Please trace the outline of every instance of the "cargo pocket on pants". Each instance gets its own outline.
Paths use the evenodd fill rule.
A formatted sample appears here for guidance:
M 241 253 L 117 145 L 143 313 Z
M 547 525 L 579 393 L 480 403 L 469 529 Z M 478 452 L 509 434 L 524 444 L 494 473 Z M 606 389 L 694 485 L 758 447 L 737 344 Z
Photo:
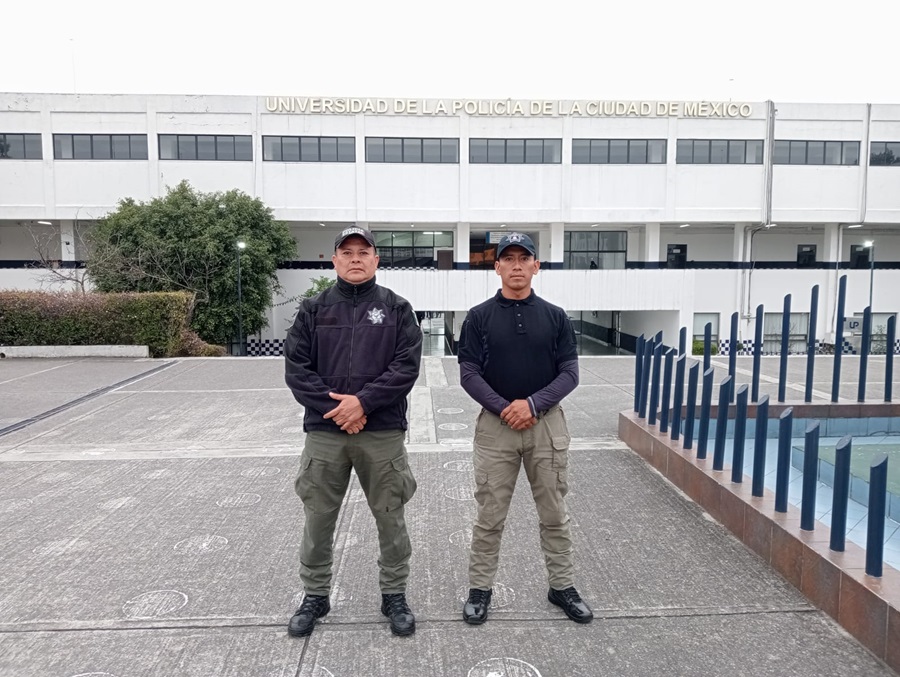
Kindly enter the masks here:
M 316 495 L 316 486 L 318 483 L 315 477 L 313 477 L 312 461 L 312 457 L 302 457 L 300 469 L 297 477 L 295 481 L 295 493 L 299 496 L 305 507 L 315 512 L 318 512 L 314 503 Z
M 392 511 L 397 510 L 407 503 L 412 498 L 416 491 L 417 487 L 416 481 L 408 464 L 406 455 L 391 460 L 392 473 L 391 482 L 391 490 L 387 505 L 385 507 L 385 511 Z

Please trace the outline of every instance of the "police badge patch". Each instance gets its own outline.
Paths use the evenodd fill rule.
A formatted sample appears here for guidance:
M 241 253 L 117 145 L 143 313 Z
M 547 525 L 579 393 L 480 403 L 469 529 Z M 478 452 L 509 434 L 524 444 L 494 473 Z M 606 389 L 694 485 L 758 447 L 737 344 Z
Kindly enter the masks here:
M 385 315 L 383 310 L 379 308 L 375 308 L 368 311 L 367 316 L 368 320 L 373 324 L 382 324 L 384 319 Z

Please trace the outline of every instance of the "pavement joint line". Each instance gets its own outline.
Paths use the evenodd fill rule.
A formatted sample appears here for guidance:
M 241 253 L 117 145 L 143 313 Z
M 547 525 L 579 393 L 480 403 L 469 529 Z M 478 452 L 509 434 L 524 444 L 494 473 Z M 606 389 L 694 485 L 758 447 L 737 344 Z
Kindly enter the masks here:
M 805 383 L 789 381 L 785 384 L 787 389 L 805 393 Z M 817 397 L 823 400 L 830 401 L 831 397 L 831 393 L 812 389 L 811 393 L 814 398 Z M 760 381 L 764 381 L 770 384 L 778 384 L 779 382 L 777 378 L 768 375 L 760 374 Z M 736 367 L 735 372 L 752 378 L 753 371 Z M 726 370 L 730 367 L 727 364 L 723 365 L 721 363 L 711 361 L 711 366 L 716 366 Z M 855 400 L 847 398 L 839 398 L 839 402 L 853 403 Z
M 119 632 L 167 630 L 210 630 L 226 628 L 277 628 L 286 627 L 286 621 L 262 619 L 258 622 L 229 622 L 225 620 L 217 622 L 203 622 L 194 619 L 181 622 L 167 622 L 119 625 L 87 624 L 80 627 L 0 627 L 0 635 L 36 634 L 41 633 Z M 661 607 L 657 609 L 617 611 L 613 610 L 594 609 L 594 620 L 634 620 L 663 618 L 747 616 L 792 613 L 803 613 L 820 614 L 821 610 L 811 605 L 787 605 L 775 607 L 733 607 L 715 608 L 693 607 Z M 552 616 L 510 617 L 508 613 L 494 609 L 490 621 L 500 623 L 551 623 L 567 624 L 571 622 L 565 617 Z M 380 616 L 367 620 L 339 620 L 328 618 L 316 625 L 322 628 L 342 629 L 363 626 L 385 626 L 388 620 Z M 452 617 L 429 617 L 417 616 L 417 627 L 433 624 L 456 624 L 461 622 L 455 613 Z
M 75 399 L 19 422 L 0 429 L 0 437 L 22 429 L 79 405 L 99 397 L 115 389 L 169 368 L 177 362 L 173 361 L 157 366 L 150 370 L 116 383 L 96 389 Z
M 0 385 L 3 385 L 17 381 L 58 369 L 63 368 L 75 363 L 75 361 L 67 361 L 64 363 L 35 372 L 31 372 L 5 381 L 0 381 Z

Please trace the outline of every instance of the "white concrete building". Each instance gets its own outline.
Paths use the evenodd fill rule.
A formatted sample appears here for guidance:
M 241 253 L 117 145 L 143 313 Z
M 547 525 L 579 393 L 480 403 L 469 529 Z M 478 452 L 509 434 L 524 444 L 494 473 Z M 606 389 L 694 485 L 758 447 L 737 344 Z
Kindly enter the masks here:
M 595 338 L 630 350 L 638 333 L 664 330 L 667 343 L 675 343 L 681 325 L 697 335 L 710 320 L 716 336 L 726 340 L 732 312 L 740 312 L 740 339 L 753 340 L 756 306 L 764 303 L 766 334 L 779 332 L 784 294 L 793 293 L 792 322 L 800 341 L 807 330 L 811 286 L 820 285 L 817 340 L 834 341 L 838 276 L 848 275 L 847 315 L 860 314 L 868 304 L 871 278 L 876 329 L 898 308 L 894 295 L 900 277 L 900 105 L 852 105 L 745 102 L 581 101 L 10 94 L 0 94 L 0 288 L 38 288 L 47 285 L 47 273 L 28 266 L 37 258 L 35 241 L 45 239 L 62 266 L 78 265 L 78 233 L 126 197 L 147 201 L 184 179 L 200 190 L 239 189 L 262 200 L 293 229 L 298 255 L 279 274 L 288 295 L 300 293 L 329 266 L 334 233 L 349 222 L 366 226 L 377 233 L 383 269 L 378 276 L 423 311 L 443 311 L 450 333 L 457 332 L 465 310 L 495 292 L 499 283 L 492 269 L 493 244 L 504 230 L 526 231 L 537 241 L 543 270 L 536 280 L 537 292 L 567 309 L 585 340 Z M 272 307 L 268 332 L 250 339 L 252 353 L 262 344 L 279 346 L 294 310 L 292 302 Z

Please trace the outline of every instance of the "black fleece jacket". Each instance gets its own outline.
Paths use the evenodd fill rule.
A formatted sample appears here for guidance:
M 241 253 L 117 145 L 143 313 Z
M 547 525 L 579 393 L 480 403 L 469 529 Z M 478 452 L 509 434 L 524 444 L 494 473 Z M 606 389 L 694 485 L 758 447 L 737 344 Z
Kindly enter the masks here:
M 418 377 L 421 362 L 422 334 L 410 304 L 391 290 L 376 284 L 375 278 L 356 286 L 339 278 L 336 285 L 301 303 L 293 325 L 288 332 L 285 345 L 286 372 L 285 379 L 296 400 L 305 407 L 304 430 L 342 432 L 337 424 L 322 416 L 339 405 L 339 401 L 329 397 L 329 392 L 357 395 L 368 419 L 364 431 L 407 429 L 407 397 Z

